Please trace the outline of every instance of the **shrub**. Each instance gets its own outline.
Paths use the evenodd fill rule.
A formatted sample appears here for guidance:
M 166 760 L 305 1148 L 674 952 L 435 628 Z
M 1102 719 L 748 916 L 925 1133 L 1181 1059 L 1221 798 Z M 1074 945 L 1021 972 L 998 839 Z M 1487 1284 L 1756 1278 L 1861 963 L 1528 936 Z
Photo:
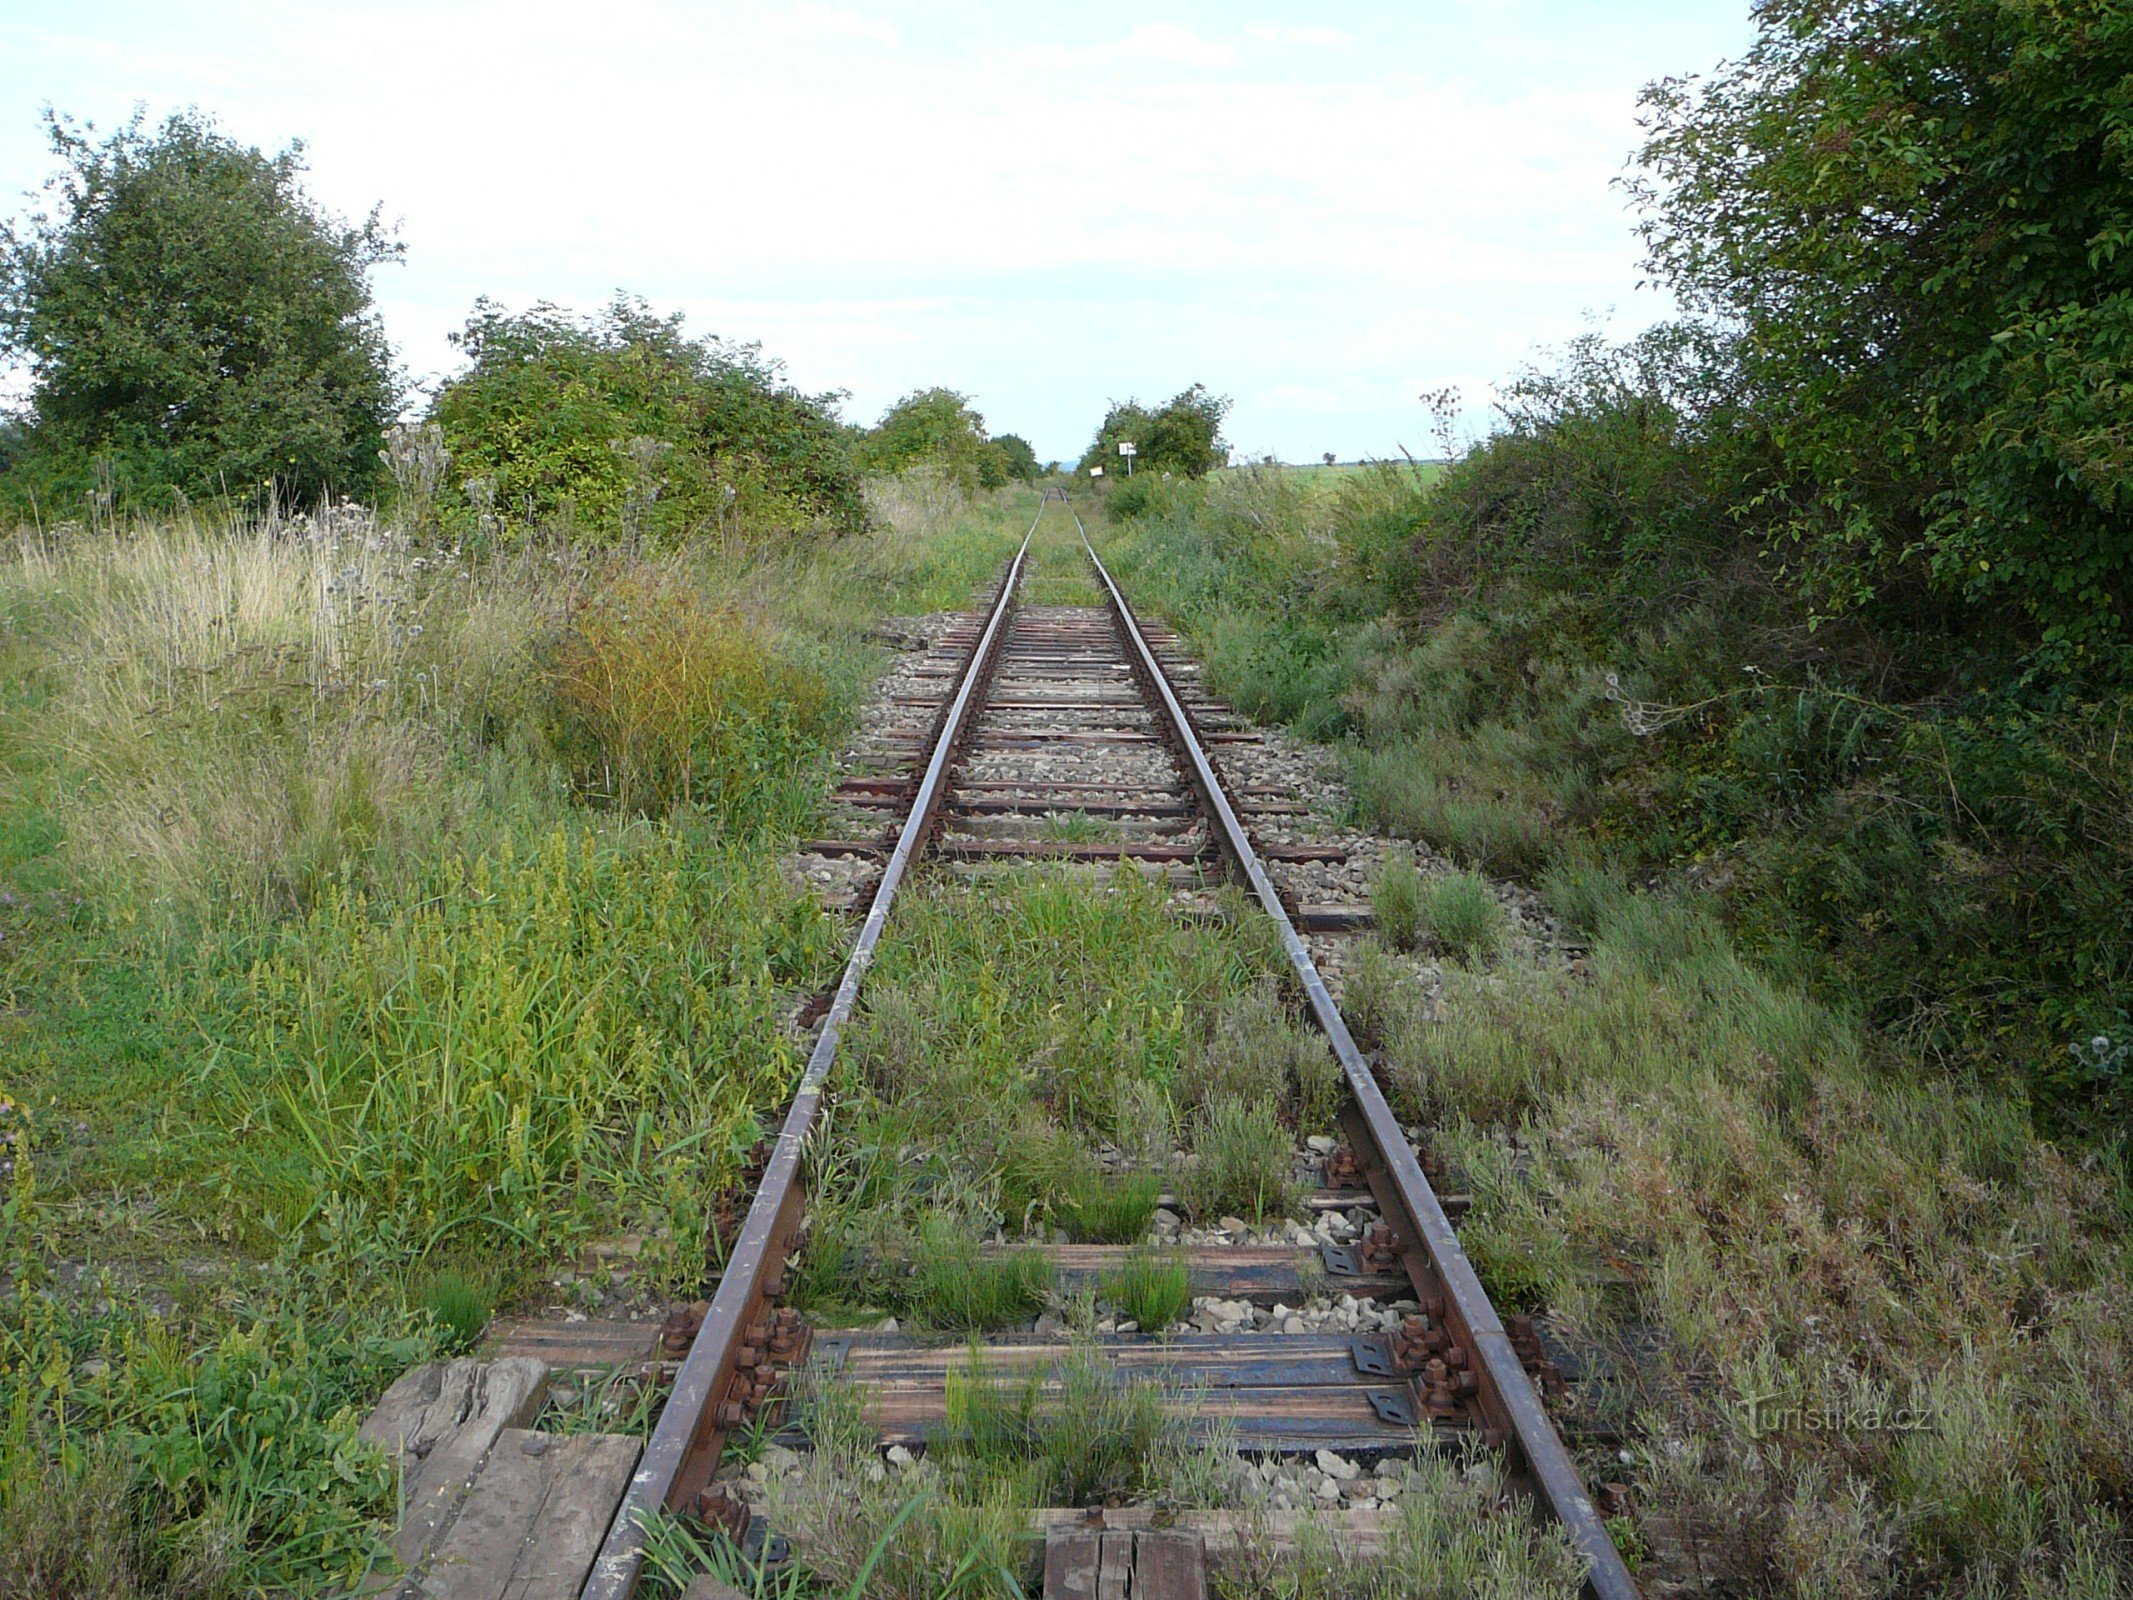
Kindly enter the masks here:
M 865 471 L 897 475 L 917 468 L 931 469 L 967 496 L 1006 485 L 1015 474 L 1015 461 L 1008 449 L 988 437 L 983 416 L 970 407 L 967 396 L 949 389 L 937 387 L 908 393 L 891 406 L 876 427 L 860 437 L 854 458 Z M 1033 470 L 1034 456 L 1023 442 L 1022 453 Z
M 657 317 L 640 301 L 621 296 L 599 316 L 579 319 L 545 303 L 515 317 L 484 298 L 456 339 L 470 366 L 443 386 L 430 411 L 455 464 L 439 513 L 463 536 L 512 541 L 553 523 L 590 542 L 670 547 L 711 538 L 726 543 L 767 533 L 859 531 L 868 522 L 865 500 L 831 397 L 802 395 L 756 346 L 686 338 L 680 315 Z
M 1080 463 L 1080 470 L 1102 465 L 1108 473 L 1119 471 L 1124 462 L 1115 449 L 1121 441 L 1136 444 L 1135 475 L 1172 473 L 1184 478 L 1198 478 L 1226 463 L 1229 449 L 1220 436 L 1221 424 L 1231 404 L 1228 398 L 1209 393 L 1203 384 L 1195 384 L 1152 411 L 1135 400 L 1112 403 Z
M 655 814 L 677 807 L 701 807 L 735 830 L 794 822 L 809 802 L 802 780 L 830 724 L 832 707 L 826 685 L 817 674 L 783 659 L 764 625 L 709 599 L 673 574 L 631 567 L 581 605 L 557 646 L 553 674 L 559 745 L 571 760 L 581 787 L 622 809 Z
M 1455 959 L 1466 961 L 1494 954 L 1501 946 L 1505 932 L 1505 915 L 1489 881 L 1472 872 L 1459 872 L 1434 878 L 1421 888 L 1420 920 L 1440 947 Z
M 149 131 L 141 113 L 100 143 L 48 112 L 49 143 L 66 170 L 48 186 L 53 211 L 0 231 L 0 348 L 29 362 L 33 420 L 0 484 L 18 514 L 37 496 L 45 517 L 83 507 L 107 516 L 117 501 L 160 505 L 232 494 L 306 506 L 332 493 L 359 493 L 375 480 L 380 434 L 397 401 L 386 340 L 372 308 L 367 271 L 400 253 L 373 215 L 354 228 L 324 213 L 301 187 L 302 145 L 271 156 L 230 139 L 201 113 L 186 111 Z

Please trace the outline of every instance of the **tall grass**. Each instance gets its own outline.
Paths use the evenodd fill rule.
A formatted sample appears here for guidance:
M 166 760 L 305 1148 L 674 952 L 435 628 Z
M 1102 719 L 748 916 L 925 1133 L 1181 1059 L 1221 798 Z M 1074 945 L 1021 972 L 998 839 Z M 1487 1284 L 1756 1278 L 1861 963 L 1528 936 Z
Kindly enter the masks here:
M 700 805 L 731 827 L 781 822 L 789 829 L 805 818 L 817 786 L 811 766 L 833 714 L 827 686 L 819 674 L 782 659 L 765 624 L 709 599 L 679 573 L 627 570 L 591 594 L 575 612 L 557 644 L 553 669 L 561 748 L 573 762 L 581 784 L 627 811 L 657 812 Z
M 448 1241 L 564 1242 L 605 1218 L 683 1227 L 737 1165 L 797 1071 L 778 1021 L 786 985 L 820 974 L 831 955 L 827 932 L 764 863 L 707 852 L 670 835 L 606 840 L 589 831 L 558 828 L 526 850 L 508 843 L 471 861 L 439 864 L 409 903 L 383 905 L 336 885 L 267 947 L 234 994 L 217 994 L 198 1015 L 200 1028 L 223 1043 L 197 1067 L 197 1090 L 257 1152 L 285 1228 L 364 1234 L 373 1250 L 424 1253 Z

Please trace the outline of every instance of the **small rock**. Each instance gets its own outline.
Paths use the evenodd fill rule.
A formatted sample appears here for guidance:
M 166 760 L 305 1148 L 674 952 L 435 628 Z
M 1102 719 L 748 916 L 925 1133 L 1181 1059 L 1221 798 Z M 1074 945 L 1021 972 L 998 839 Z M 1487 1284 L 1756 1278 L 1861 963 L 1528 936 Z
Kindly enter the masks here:
M 1314 1492 L 1320 1501 L 1330 1503 L 1341 1499 L 1341 1485 L 1330 1477 L 1321 1481 Z
M 1321 1135 L 1308 1136 L 1305 1142 L 1308 1149 L 1318 1154 L 1329 1154 L 1337 1147 L 1337 1140 L 1331 1136 Z
M 1218 1225 L 1223 1231 L 1231 1233 L 1240 1233 L 1249 1231 L 1249 1224 L 1244 1220 L 1238 1217 L 1225 1215 L 1219 1219 Z
M 915 1470 L 917 1464 L 916 1459 L 906 1446 L 893 1445 L 884 1453 L 887 1464 L 901 1471 L 908 1472 Z
M 759 1484 L 767 1482 L 770 1475 L 769 1469 L 761 1460 L 747 1464 L 744 1475 L 747 1482 Z
M 1361 1501 L 1375 1503 L 1379 1483 L 1374 1479 L 1359 1477 L 1341 1482 L 1340 1491 L 1341 1497 L 1352 1502 Z
M 1314 1459 L 1319 1469 L 1333 1478 L 1344 1481 L 1356 1479 L 1362 1470 L 1355 1464 L 1326 1449 L 1318 1449 L 1315 1454 Z
M 895 1316 L 888 1316 L 878 1326 L 877 1331 L 892 1334 L 900 1332 L 900 1322 Z
M 1152 1226 L 1158 1230 L 1175 1230 L 1182 1226 L 1182 1220 L 1178 1214 L 1168 1209 L 1159 1207 L 1154 1213 L 1152 1220 Z
M 1055 1336 L 1066 1332 L 1066 1322 L 1056 1313 L 1048 1310 L 1040 1315 L 1035 1321 L 1034 1332 L 1041 1337 Z

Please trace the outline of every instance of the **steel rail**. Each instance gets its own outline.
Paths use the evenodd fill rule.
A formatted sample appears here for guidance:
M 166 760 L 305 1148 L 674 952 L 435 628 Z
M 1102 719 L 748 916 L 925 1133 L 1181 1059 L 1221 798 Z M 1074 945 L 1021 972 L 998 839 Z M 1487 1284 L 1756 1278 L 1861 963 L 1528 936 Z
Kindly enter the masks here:
M 686 1507 L 711 1480 L 731 1418 L 721 1416 L 747 1332 L 768 1302 L 783 1293 L 783 1264 L 804 1209 L 801 1164 L 845 1026 L 883 933 L 897 889 L 932 835 L 950 772 L 997 662 L 1043 505 L 1009 565 L 982 632 L 936 729 L 928 763 L 872 901 L 717 1289 L 580 1594 L 580 1600 L 629 1600 L 645 1560 L 641 1518 L 656 1508 Z
M 1480 1360 L 1477 1402 L 1485 1420 L 1504 1432 L 1548 1511 L 1562 1525 L 1587 1565 L 1586 1590 L 1598 1600 L 1638 1600 L 1639 1591 L 1609 1533 L 1418 1160 L 1230 802 L 1193 725 L 1117 585 L 1098 556 L 1076 511 L 1067 504 L 1129 650 L 1130 663 L 1169 724 L 1171 740 L 1216 827 L 1222 849 L 1275 924 L 1313 1014 L 1340 1062 L 1355 1102 L 1349 1126 L 1353 1148 L 1373 1155 L 1366 1172 L 1386 1219 L 1405 1218 L 1398 1242 L 1411 1279 L 1444 1303 L 1451 1334 Z

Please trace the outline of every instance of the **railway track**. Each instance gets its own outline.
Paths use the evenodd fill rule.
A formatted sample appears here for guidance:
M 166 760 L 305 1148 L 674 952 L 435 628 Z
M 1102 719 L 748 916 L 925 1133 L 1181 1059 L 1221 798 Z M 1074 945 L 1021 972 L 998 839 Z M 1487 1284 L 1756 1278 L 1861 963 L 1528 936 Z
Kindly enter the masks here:
M 855 874 L 854 909 L 866 908 L 845 970 L 825 1009 L 803 1074 L 707 1308 L 670 1318 L 667 1349 L 682 1357 L 667 1403 L 582 1590 L 582 1600 L 628 1600 L 644 1565 L 640 1518 L 655 1506 L 747 1530 L 749 1509 L 716 1474 L 725 1442 L 780 1402 L 788 1376 L 807 1359 L 837 1367 L 883 1397 L 870 1413 L 883 1445 L 920 1449 L 945 1420 L 945 1392 L 969 1349 L 891 1333 L 812 1333 L 783 1300 L 807 1208 L 806 1150 L 867 974 L 903 886 L 917 867 L 977 875 L 1033 859 L 1132 866 L 1165 883 L 1188 910 L 1223 879 L 1241 888 L 1276 928 L 1304 1006 L 1339 1063 L 1347 1093 L 1338 1147 L 1325 1155 L 1309 1205 L 1345 1219 L 1338 1242 L 1187 1246 L 1184 1255 L 1193 1293 L 1219 1305 L 1298 1306 L 1313 1289 L 1357 1308 L 1343 1331 L 1286 1331 L 1262 1314 L 1248 1332 L 1112 1333 L 1098 1347 L 1119 1370 L 1167 1381 L 1249 1455 L 1370 1461 L 1471 1440 L 1501 1453 L 1508 1481 L 1563 1530 L 1587 1565 L 1586 1592 L 1603 1600 L 1629 1600 L 1638 1592 L 1542 1401 L 1555 1375 L 1524 1319 L 1498 1317 L 1460 1245 L 1448 1213 L 1344 1022 L 1297 925 L 1328 917 L 1285 902 L 1265 862 L 1340 853 L 1311 846 L 1255 846 L 1249 819 L 1294 811 L 1286 796 L 1226 784 L 1219 752 L 1257 737 L 1197 687 L 1197 672 L 1167 633 L 1139 622 L 1064 498 L 1102 604 L 1059 607 L 1021 602 L 1045 502 L 987 606 L 938 638 L 894 701 L 906 724 L 878 741 L 885 769 L 851 774 L 837 794 L 843 812 L 878 826 L 807 846 Z M 1160 1531 L 1129 1512 L 1092 1523 L 1076 1507 L 1045 1515 L 1047 1595 L 1178 1597 L 1205 1594 L 1204 1534 L 1188 1514 Z M 1029 1333 L 987 1338 L 988 1359 L 1014 1371 L 1040 1370 L 1065 1355 L 1060 1339 Z M 1058 1244 L 1048 1251 L 1063 1282 L 1098 1278 L 1124 1247 Z M 1102 839 L 1060 837 L 1059 815 L 1101 820 Z

